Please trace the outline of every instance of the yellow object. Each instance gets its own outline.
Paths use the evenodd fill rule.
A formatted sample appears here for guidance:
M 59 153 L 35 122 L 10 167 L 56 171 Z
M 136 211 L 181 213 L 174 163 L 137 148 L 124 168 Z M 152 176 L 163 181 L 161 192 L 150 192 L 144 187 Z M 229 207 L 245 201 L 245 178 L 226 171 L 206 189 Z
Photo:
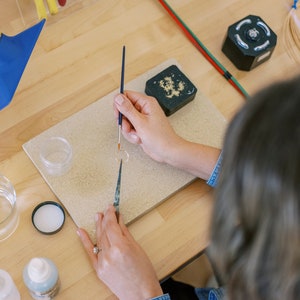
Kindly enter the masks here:
M 36 7 L 37 13 L 40 20 L 42 19 L 46 19 L 47 17 L 47 13 L 43 0 L 34 0 Z
M 47 4 L 50 12 L 51 14 L 52 15 L 53 15 L 57 13 L 58 13 L 58 7 L 56 1 L 57 0 L 47 0 Z
M 40 20 L 42 19 L 46 19 L 47 17 L 47 11 L 46 7 L 44 3 L 44 0 L 34 0 L 38 16 Z M 58 13 L 58 7 L 56 1 L 57 0 L 47 0 L 48 9 L 51 15 L 54 15 Z

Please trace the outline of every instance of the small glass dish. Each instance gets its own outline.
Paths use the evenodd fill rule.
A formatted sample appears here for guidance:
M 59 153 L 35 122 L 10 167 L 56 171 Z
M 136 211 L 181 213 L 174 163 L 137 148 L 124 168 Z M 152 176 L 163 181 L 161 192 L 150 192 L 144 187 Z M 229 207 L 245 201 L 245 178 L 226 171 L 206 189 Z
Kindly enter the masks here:
M 6 239 L 13 234 L 17 227 L 19 222 L 19 214 L 17 209 L 16 198 L 16 193 L 14 188 L 11 182 L 4 176 L 0 173 L 0 242 Z
M 124 162 L 128 162 L 129 158 L 129 155 L 127 151 L 121 148 L 121 149 L 116 150 L 115 155 L 115 159 L 118 163 L 119 162 L 122 160 Z
M 61 137 L 51 137 L 45 141 L 42 146 L 40 150 L 40 158 L 47 173 L 53 176 L 60 176 L 66 173 L 70 170 L 72 162 L 73 153 L 72 152 L 72 148 L 69 142 L 65 138 Z

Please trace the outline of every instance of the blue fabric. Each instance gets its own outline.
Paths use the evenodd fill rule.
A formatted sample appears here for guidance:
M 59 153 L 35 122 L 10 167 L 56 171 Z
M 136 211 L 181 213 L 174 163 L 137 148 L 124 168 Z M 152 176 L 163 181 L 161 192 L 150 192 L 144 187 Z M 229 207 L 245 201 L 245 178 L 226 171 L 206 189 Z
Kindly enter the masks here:
M 224 288 L 195 288 L 195 292 L 199 300 L 220 300 L 224 299 L 225 296 L 225 292 Z
M 209 294 L 209 299 L 207 300 L 221 300 L 225 298 L 225 292 L 224 288 L 218 288 L 216 289 L 212 289 Z
M 225 292 L 224 288 L 195 288 L 195 292 L 199 300 L 223 300 L 225 296 Z M 149 299 L 151 300 L 171 300 L 169 294 L 165 294 L 154 298 Z
M 154 298 L 148 299 L 151 300 L 171 300 L 170 296 L 168 295 L 170 294 L 165 294 Z
M 210 177 L 207 181 L 206 183 L 212 187 L 216 187 L 216 186 L 218 179 L 220 171 L 222 159 L 222 152 L 221 152 L 218 159 L 216 164 Z
M 8 36 L 4 34 L 0 35 L 0 104 L 0 110 L 2 109 L 10 103 L 12 99 L 20 80 L 31 54 L 38 38 L 45 22 L 43 19 L 42 21 L 20 33 L 14 36 Z

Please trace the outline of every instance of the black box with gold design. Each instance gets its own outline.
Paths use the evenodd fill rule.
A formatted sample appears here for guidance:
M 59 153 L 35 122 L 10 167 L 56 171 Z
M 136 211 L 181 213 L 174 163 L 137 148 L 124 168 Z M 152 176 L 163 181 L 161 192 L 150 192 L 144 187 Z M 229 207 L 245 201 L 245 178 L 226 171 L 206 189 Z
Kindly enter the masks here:
M 197 91 L 197 89 L 193 84 L 179 68 L 175 65 L 171 65 L 171 66 L 162 71 L 147 81 L 146 84 L 145 91 L 147 95 L 155 97 L 164 111 L 167 117 L 169 116 L 194 99 Z

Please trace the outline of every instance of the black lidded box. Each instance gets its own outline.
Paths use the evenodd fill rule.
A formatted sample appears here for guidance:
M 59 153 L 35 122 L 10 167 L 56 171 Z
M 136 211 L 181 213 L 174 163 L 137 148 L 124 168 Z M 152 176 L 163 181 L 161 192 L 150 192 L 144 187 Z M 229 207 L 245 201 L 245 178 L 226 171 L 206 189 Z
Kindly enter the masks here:
M 150 79 L 146 82 L 145 93 L 156 98 L 166 115 L 169 116 L 194 99 L 197 91 L 197 89 L 189 79 L 179 69 L 176 65 L 172 65 L 165 69 Z
M 277 36 L 259 16 L 249 15 L 248 16 L 229 26 L 222 48 L 223 53 L 227 56 L 238 69 L 246 71 L 249 71 L 266 61 L 271 57 L 277 42 Z

